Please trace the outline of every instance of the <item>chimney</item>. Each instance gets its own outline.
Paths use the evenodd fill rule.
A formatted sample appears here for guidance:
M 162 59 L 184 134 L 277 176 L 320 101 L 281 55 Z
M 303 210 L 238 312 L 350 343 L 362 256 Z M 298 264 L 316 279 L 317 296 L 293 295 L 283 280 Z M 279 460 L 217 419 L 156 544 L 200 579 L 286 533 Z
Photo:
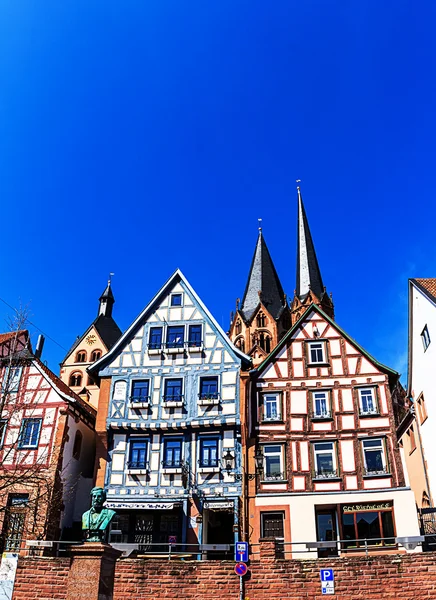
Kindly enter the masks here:
M 36 358 L 40 359 L 42 353 L 45 340 L 45 338 L 44 336 L 40 334 L 37 341 L 35 352 L 34 354 Z

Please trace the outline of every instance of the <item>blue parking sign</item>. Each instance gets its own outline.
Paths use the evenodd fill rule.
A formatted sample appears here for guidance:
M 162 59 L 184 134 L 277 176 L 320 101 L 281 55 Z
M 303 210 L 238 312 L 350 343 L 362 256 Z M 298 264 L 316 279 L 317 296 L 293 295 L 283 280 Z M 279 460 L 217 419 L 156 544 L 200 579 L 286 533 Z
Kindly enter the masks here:
M 320 572 L 320 577 L 322 582 L 327 581 L 334 581 L 334 574 L 333 569 L 321 569 Z

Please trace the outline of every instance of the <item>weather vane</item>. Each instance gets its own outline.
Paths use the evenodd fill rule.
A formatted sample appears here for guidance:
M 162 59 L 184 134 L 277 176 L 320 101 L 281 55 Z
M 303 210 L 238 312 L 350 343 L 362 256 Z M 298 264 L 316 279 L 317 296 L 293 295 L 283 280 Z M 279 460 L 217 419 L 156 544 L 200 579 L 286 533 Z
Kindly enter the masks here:
M 262 231 L 262 218 L 259 218 L 258 221 L 259 225 L 258 227 L 259 231 Z
M 300 191 L 300 186 L 299 184 L 301 183 L 301 179 L 297 179 L 296 181 L 297 185 L 297 190 Z
M 114 274 L 116 273 L 110 272 L 109 275 L 108 283 L 111 284 L 111 280 L 112 276 L 116 275 Z

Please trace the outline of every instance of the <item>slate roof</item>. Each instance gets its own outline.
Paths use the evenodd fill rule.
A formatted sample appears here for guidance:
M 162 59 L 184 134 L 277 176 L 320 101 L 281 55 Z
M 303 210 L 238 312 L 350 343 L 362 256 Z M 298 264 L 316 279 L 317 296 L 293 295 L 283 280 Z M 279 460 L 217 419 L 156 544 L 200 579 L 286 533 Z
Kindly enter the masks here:
M 260 229 L 246 287 L 240 309 L 240 312 L 245 321 L 250 321 L 261 301 L 274 319 L 278 319 L 286 306 L 286 302 L 284 292 L 268 249 L 261 230 Z
M 303 302 L 310 290 L 320 299 L 321 299 L 325 291 L 317 258 L 300 190 L 298 187 L 298 230 L 297 237 L 298 241 L 297 254 L 297 263 L 296 294 Z
M 109 281 L 106 288 L 100 297 L 99 300 L 105 299 L 111 299 L 115 301 L 114 298 L 113 291 L 112 293 L 111 285 L 110 281 Z

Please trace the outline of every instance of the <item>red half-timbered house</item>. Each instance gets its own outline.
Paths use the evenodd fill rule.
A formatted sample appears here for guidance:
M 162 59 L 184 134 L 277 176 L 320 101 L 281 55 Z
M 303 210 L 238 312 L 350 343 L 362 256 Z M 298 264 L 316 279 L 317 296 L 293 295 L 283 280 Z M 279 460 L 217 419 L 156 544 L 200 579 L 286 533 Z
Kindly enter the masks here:
M 301 198 L 299 192 L 299 240 L 296 297 L 293 302 L 293 325 L 271 353 L 252 373 L 249 419 L 250 440 L 246 459 L 249 470 L 254 471 L 254 457 L 263 456 L 263 468 L 255 481 L 250 482 L 248 511 L 251 542 L 255 544 L 262 537 L 275 537 L 284 541 L 286 556 L 306 558 L 306 543 L 345 541 L 319 549 L 320 555 L 365 551 L 365 541 L 371 551 L 388 551 L 396 548 L 396 537 L 419 535 L 415 503 L 401 459 L 391 396 L 398 384 L 399 374 L 374 359 L 333 320 L 333 303 L 324 288 Z
M 81 513 L 89 506 L 89 492 L 92 487 L 92 481 L 95 443 L 94 430 L 96 411 L 73 392 L 33 353 L 28 332 L 24 330 L 0 335 L 0 388 L 1 392 L 0 415 L 0 515 L 1 546 L 5 550 L 18 550 L 25 539 L 60 539 L 61 534 L 67 539 L 74 535 L 72 529 L 79 529 Z

